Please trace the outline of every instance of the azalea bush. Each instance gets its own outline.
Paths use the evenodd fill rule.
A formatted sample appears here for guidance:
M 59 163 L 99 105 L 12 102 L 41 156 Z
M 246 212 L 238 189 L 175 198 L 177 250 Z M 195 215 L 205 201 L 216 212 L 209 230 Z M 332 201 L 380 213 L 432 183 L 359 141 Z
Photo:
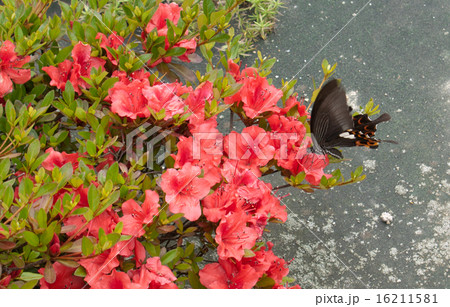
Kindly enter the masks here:
M 243 67 L 239 60 L 239 43 L 241 36 L 229 25 L 242 0 L 229 0 L 214 4 L 213 0 L 173 2 L 167 3 L 156 0 L 114 1 L 99 0 L 59 2 L 60 14 L 49 16 L 46 12 L 52 0 L 5 0 L 0 13 L 0 288 L 299 288 L 289 276 L 288 262 L 273 253 L 274 242 L 267 242 L 262 238 L 270 222 L 283 223 L 287 218 L 287 212 L 277 188 L 262 180 L 266 174 L 279 173 L 292 186 L 309 192 L 363 180 L 360 168 L 346 181 L 339 170 L 323 172 L 329 162 L 328 157 L 312 153 L 309 131 L 309 108 L 294 90 L 295 80 L 284 82 L 282 88 L 276 88 L 268 77 L 275 60 L 259 56 L 251 67 Z M 239 121 L 243 128 L 235 131 L 220 129 L 217 120 L 220 114 L 231 114 L 231 126 Z M 324 61 L 324 82 L 336 68 Z M 193 64 L 202 66 L 202 72 L 192 70 Z

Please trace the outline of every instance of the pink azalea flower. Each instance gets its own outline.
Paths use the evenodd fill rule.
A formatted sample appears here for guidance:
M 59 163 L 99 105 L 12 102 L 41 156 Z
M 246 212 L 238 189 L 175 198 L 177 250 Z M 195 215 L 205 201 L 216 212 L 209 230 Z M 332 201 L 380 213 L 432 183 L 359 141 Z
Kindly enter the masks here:
M 60 168 L 64 165 L 68 163 L 70 163 L 72 166 L 74 170 L 78 168 L 78 158 L 82 157 L 79 153 L 68 154 L 64 152 L 60 153 L 61 152 L 56 151 L 52 148 L 48 148 L 45 153 L 49 153 L 49 154 L 46 159 L 42 162 L 42 167 L 46 169 L 47 170 L 52 171 L 55 166 L 59 167 Z
M 14 51 L 15 45 L 10 41 L 8 40 L 3 42 L 2 46 L 0 48 L 0 98 L 4 97 L 7 94 L 13 90 L 13 82 L 19 84 L 23 84 L 28 81 L 31 77 L 31 71 L 28 69 L 17 69 L 22 67 L 26 63 L 30 61 L 30 56 L 23 57 L 16 55 L 18 54 Z
M 278 101 L 283 95 L 282 91 L 269 84 L 266 78 L 259 75 L 255 68 L 250 67 L 243 70 L 238 81 L 243 84 L 243 85 L 237 93 L 230 97 L 226 97 L 224 101 L 227 104 L 231 104 L 242 101 L 245 114 L 250 118 L 254 118 L 265 112 L 272 111 L 277 111 L 278 109 L 276 105 Z
M 130 274 L 132 277 L 133 282 L 140 285 L 144 288 L 155 289 L 176 289 L 177 287 L 173 282 L 177 279 L 169 267 L 162 265 L 159 257 L 152 257 L 148 258 L 146 264 L 139 270 L 132 271 Z
M 219 259 L 218 263 L 207 264 L 199 273 L 201 283 L 206 287 L 210 289 L 251 289 L 257 282 L 259 278 L 259 275 L 254 268 L 249 265 L 239 262 L 235 263 L 229 260 Z
M 148 102 L 148 106 L 157 113 L 162 109 L 166 110 L 164 119 L 166 120 L 173 117 L 176 114 L 180 114 L 184 113 L 184 108 L 185 104 L 183 100 L 177 94 L 180 85 L 176 83 L 169 84 L 162 84 L 156 85 L 149 87 L 145 87 L 142 91 L 142 95 L 146 98 Z
M 70 81 L 74 89 L 78 94 L 82 93 L 81 89 L 85 89 L 90 86 L 80 77 L 85 77 L 89 78 L 91 73 L 92 68 L 103 69 L 106 62 L 105 60 L 95 57 L 91 57 L 91 46 L 79 42 L 73 47 L 72 54 L 73 62 L 66 60 L 58 65 L 58 67 L 48 66 L 41 69 L 48 73 L 51 79 L 50 85 L 55 86 L 64 91 L 67 80 Z
M 113 31 L 107 38 L 105 34 L 104 34 L 100 32 L 96 34 L 96 39 L 100 39 L 100 47 L 106 51 L 108 59 L 110 60 L 112 64 L 117 65 L 118 65 L 118 59 L 114 58 L 114 57 L 108 49 L 107 47 L 109 47 L 112 49 L 117 49 L 124 43 L 124 39 L 120 36 L 118 35 L 116 31 Z
M 216 235 L 215 240 L 219 245 L 217 249 L 219 257 L 223 259 L 232 257 L 239 261 L 241 260 L 244 255 L 244 249 L 249 249 L 253 247 L 258 237 L 258 234 L 256 230 L 247 226 L 248 216 L 243 210 L 239 210 L 222 219 L 216 230 Z
M 111 111 L 117 114 L 122 117 L 128 117 L 132 119 L 139 117 L 147 118 L 151 114 L 148 107 L 148 102 L 142 92 L 143 88 L 147 87 L 148 83 L 148 80 L 134 80 L 130 83 L 125 83 L 120 81 L 115 83 L 113 87 L 109 91 L 109 98 L 111 102 Z
M 64 60 L 64 61 L 58 64 L 58 67 L 51 66 L 43 67 L 42 70 L 46 72 L 50 77 L 51 79 L 50 84 L 51 86 L 55 86 L 59 89 L 63 91 L 65 90 L 65 86 L 70 76 L 70 72 L 72 68 L 72 61 L 68 60 Z
M 274 156 L 275 148 L 270 144 L 271 142 L 269 135 L 264 129 L 256 126 L 251 126 L 243 129 L 241 135 L 233 131 L 224 138 L 224 150 L 227 154 L 230 161 L 237 161 L 239 167 L 243 169 L 250 169 L 256 176 L 260 176 L 261 174 L 259 167 L 266 165 Z
M 145 190 L 145 200 L 142 206 L 138 205 L 135 201 L 131 199 L 123 203 L 122 210 L 124 215 L 120 219 L 123 223 L 123 229 L 122 234 L 128 235 L 132 235 L 137 237 L 141 237 L 145 232 L 144 227 L 153 221 L 153 217 L 158 214 L 159 208 L 159 195 L 155 191 L 149 190 Z
M 201 215 L 200 200 L 204 198 L 209 193 L 211 185 L 206 179 L 196 177 L 202 173 L 200 167 L 194 166 L 190 163 L 186 163 L 181 170 L 169 169 L 162 175 L 161 182 L 161 188 L 166 194 L 165 199 L 169 206 L 169 210 L 174 213 L 184 213 L 186 219 L 193 221 L 197 220 Z

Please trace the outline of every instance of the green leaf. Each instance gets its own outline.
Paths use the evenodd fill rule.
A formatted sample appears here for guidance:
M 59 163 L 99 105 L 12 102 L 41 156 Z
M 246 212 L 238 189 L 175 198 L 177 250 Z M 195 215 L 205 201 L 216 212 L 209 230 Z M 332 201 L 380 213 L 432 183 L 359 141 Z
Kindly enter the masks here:
M 36 279 L 28 281 L 21 286 L 20 289 L 32 289 L 36 286 L 39 281 L 38 279 Z
M 260 279 L 256 285 L 259 288 L 271 288 L 275 285 L 275 281 L 271 278 L 266 276 L 261 278 Z
M 166 52 L 165 56 L 175 56 L 175 57 L 183 55 L 186 51 L 186 48 L 178 47 L 174 47 L 172 48 Z
M 244 249 L 244 258 L 246 258 L 255 257 L 256 255 L 252 250 L 248 249 Z
M 80 266 L 75 270 L 74 275 L 75 276 L 84 278 L 85 277 L 87 273 L 84 267 Z
M 93 252 L 94 250 L 94 246 L 90 239 L 87 237 L 83 237 L 82 240 L 82 254 L 85 256 L 90 256 Z
M 37 139 L 35 139 L 28 147 L 27 152 L 28 164 L 30 164 L 35 160 L 38 155 L 40 151 L 40 141 Z
M 311 102 L 315 102 L 316 99 L 319 92 L 320 92 L 320 88 L 318 88 L 314 90 L 312 95 L 311 98 Z
M 205 288 L 200 282 L 198 274 L 195 273 L 189 270 L 188 275 L 189 282 L 193 289 L 205 289 Z
M 186 263 L 182 263 L 178 265 L 175 268 L 181 271 L 186 271 L 191 269 L 191 265 Z
M 14 191 L 12 187 L 10 186 L 9 186 L 4 190 L 4 194 L 2 198 L 2 206 L 6 209 L 8 209 L 11 205 L 14 199 Z
M 118 177 L 120 176 L 119 173 L 119 169 L 118 162 L 113 163 L 108 169 L 106 173 L 106 180 L 110 180 L 115 184 L 119 183 Z
M 192 254 L 193 254 L 195 247 L 196 246 L 192 243 L 189 243 L 186 248 L 184 253 L 184 257 L 187 258 Z
M 210 16 L 215 10 L 215 6 L 212 0 L 204 0 L 203 3 L 203 11 L 204 13 L 208 18 L 209 21 Z
M 16 118 L 16 112 L 14 107 L 12 103 L 8 100 L 6 103 L 5 110 L 6 117 L 9 124 L 14 125 L 14 122 Z
M 70 81 L 67 81 L 65 87 L 65 91 L 64 89 L 63 96 L 64 100 L 68 106 L 69 105 L 74 101 L 75 94 L 73 86 Z
M 244 84 L 236 83 L 230 86 L 222 93 L 221 98 L 223 98 L 231 96 L 237 93 L 243 85 Z
M 96 145 L 93 141 L 89 140 L 87 140 L 86 143 L 86 149 L 89 155 L 93 157 L 95 157 L 97 154 L 97 149 Z
M 24 272 L 20 275 L 19 279 L 26 281 L 36 280 L 40 280 L 43 276 L 43 275 L 36 273 L 28 272 Z
M 230 36 L 228 34 L 224 33 L 220 33 L 215 35 L 209 39 L 209 42 L 214 42 L 223 43 L 227 42 L 230 38 Z
M 7 176 L 10 170 L 10 165 L 11 167 L 10 160 L 11 159 L 4 159 L 0 161 L 0 181 L 3 181 Z
M 37 215 L 37 219 L 39 227 L 44 229 L 45 228 L 47 227 L 47 214 L 43 208 L 42 208 L 38 211 Z
M 28 199 L 31 195 L 33 186 L 34 186 L 32 181 L 27 177 L 26 177 L 20 182 L 19 187 L 19 195 L 21 198 Z
M 53 238 L 54 232 L 54 228 L 56 227 L 50 227 L 46 229 L 45 230 L 40 236 L 40 239 L 41 245 L 45 246 L 50 243 Z M 55 220 L 52 224 L 55 222 L 56 222 Z
M 45 184 L 41 187 L 39 189 L 35 195 L 35 198 L 37 198 L 47 194 L 51 195 L 56 191 L 57 185 L 57 184 L 53 182 L 50 182 Z
M 73 46 L 71 45 L 69 46 L 59 50 L 58 54 L 54 60 L 55 64 L 58 64 L 62 62 L 67 59 L 73 48 Z
M 118 78 L 110 78 L 105 81 L 104 81 L 102 85 L 102 89 L 104 92 L 108 92 L 108 90 L 114 86 L 114 85 L 118 80 Z
M 35 247 L 39 245 L 39 237 L 34 233 L 29 231 L 25 231 L 23 234 L 24 239 L 26 240 L 28 244 Z
M 89 208 L 94 212 L 96 211 L 99 205 L 100 201 L 100 195 L 95 185 L 91 184 L 88 191 L 88 198 Z
M 329 64 L 327 60 L 325 58 L 322 62 L 322 67 L 324 74 L 324 75 L 328 75 L 328 68 Z
M 102 126 L 100 125 L 99 125 L 96 130 L 96 145 L 98 146 L 102 146 L 104 144 L 105 138 L 105 132 Z
M 163 256 L 162 255 L 161 262 L 164 266 L 165 265 L 173 261 L 177 256 L 177 249 L 174 249 L 168 252 Z

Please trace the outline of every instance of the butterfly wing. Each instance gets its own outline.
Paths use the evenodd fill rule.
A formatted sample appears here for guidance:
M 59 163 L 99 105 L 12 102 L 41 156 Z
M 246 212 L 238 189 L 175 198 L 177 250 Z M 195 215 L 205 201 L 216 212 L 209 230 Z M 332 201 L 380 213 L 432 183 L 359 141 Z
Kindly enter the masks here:
M 311 116 L 310 126 L 315 150 L 324 153 L 326 153 L 338 158 L 343 158 L 342 154 L 334 147 L 343 147 L 364 146 L 370 148 L 377 148 L 381 140 L 375 139 L 376 125 L 391 119 L 390 115 L 386 113 L 374 120 L 370 119 L 367 114 L 352 117 L 351 112 L 352 108 L 348 107 L 344 88 L 340 86 L 340 80 L 334 79 L 326 84 L 320 91 L 314 104 Z M 383 141 L 394 143 L 394 141 Z
M 346 146 L 340 144 L 346 142 L 346 139 L 338 136 L 345 131 L 353 128 L 353 122 L 349 106 L 348 108 L 345 91 L 340 85 L 340 80 L 334 79 L 326 84 L 320 91 L 315 101 L 311 115 L 311 120 L 310 124 L 312 133 L 320 147 L 324 150 L 338 146 Z

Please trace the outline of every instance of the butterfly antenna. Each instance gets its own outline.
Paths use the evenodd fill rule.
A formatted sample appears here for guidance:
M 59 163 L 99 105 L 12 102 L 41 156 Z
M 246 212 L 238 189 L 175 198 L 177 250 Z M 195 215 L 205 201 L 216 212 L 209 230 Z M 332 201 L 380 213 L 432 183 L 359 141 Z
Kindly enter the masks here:
M 395 141 L 391 140 L 378 140 L 381 142 L 389 143 L 393 144 L 397 144 L 398 146 L 399 143 Z

